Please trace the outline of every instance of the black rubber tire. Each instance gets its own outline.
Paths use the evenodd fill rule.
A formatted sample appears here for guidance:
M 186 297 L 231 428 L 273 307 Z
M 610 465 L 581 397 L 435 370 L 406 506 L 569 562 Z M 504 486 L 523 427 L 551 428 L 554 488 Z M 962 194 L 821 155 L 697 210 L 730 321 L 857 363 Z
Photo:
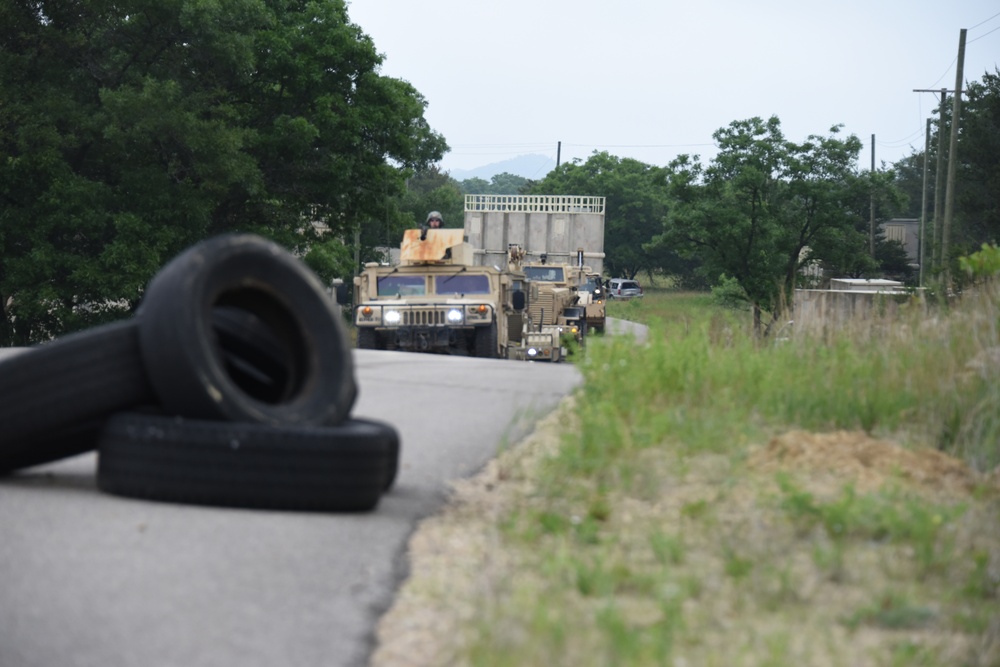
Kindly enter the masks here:
M 386 487 L 395 444 L 398 458 L 398 436 L 392 426 L 369 420 L 347 420 L 336 426 L 283 426 L 198 420 L 122 412 L 107 420 L 99 440 L 98 488 L 116 495 L 151 500 L 246 508 L 313 511 L 368 511 L 374 508 Z
M 167 264 L 150 282 L 138 313 L 140 349 L 150 382 L 166 412 L 187 417 L 280 425 L 334 425 L 347 418 L 358 394 L 348 336 L 338 309 L 314 274 L 304 264 L 275 243 L 254 235 L 233 234 L 216 237 L 192 246 Z M 257 393 L 254 383 L 240 384 L 241 378 L 229 374 L 212 330 L 212 310 L 229 307 L 253 315 L 292 355 L 284 383 L 266 394 Z
M 56 461 L 91 451 L 96 449 L 98 437 L 105 418 L 96 418 L 87 420 L 55 431 L 30 438 L 15 448 L 11 448 L 0 457 L 0 475 L 9 474 L 18 470 Z
M 71 334 L 34 347 L 0 361 L 0 472 L 44 463 L 91 450 L 95 445 L 94 433 L 101 420 L 109 414 L 153 401 L 153 391 L 147 379 L 140 355 L 136 322 L 125 320 Z
M 379 421 L 361 418 L 351 418 L 355 422 L 370 425 L 380 430 L 387 439 L 388 451 L 386 470 L 383 486 L 383 491 L 389 491 L 394 485 L 398 475 L 400 451 L 400 438 L 397 430 L 390 425 Z
M 357 349 L 379 349 L 377 332 L 373 329 L 369 328 L 357 328 Z
M 483 358 L 498 358 L 498 336 L 496 323 L 494 322 L 488 326 L 475 329 L 474 351 L 476 357 Z

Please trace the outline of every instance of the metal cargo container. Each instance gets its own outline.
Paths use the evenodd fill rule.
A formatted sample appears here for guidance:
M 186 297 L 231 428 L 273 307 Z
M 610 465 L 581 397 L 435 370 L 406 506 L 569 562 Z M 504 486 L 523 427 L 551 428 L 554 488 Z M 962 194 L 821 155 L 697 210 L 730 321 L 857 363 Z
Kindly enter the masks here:
M 520 245 L 527 254 L 527 261 L 538 262 L 544 256 L 547 263 L 577 265 L 582 252 L 582 263 L 597 273 L 603 274 L 605 197 L 590 196 L 547 195 L 465 195 L 464 230 L 466 241 L 474 248 L 474 264 L 502 266 L 506 265 L 508 248 L 512 244 Z

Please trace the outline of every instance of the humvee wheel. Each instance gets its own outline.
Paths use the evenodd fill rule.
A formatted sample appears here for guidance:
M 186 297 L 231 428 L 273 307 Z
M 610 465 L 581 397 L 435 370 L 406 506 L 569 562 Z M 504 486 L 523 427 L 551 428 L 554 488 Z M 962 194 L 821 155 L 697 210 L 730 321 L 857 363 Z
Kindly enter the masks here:
M 357 349 L 378 349 L 378 343 L 376 331 L 374 329 L 362 328 L 357 329 Z
M 474 352 L 476 357 L 485 358 L 498 358 L 497 345 L 498 341 L 497 326 L 495 322 L 489 326 L 477 328 L 475 331 Z

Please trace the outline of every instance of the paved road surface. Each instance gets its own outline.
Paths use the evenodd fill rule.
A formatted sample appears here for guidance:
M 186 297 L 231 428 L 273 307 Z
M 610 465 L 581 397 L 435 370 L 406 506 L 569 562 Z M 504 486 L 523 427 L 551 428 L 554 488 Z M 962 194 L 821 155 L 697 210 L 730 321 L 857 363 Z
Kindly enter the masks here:
M 405 574 L 404 545 L 418 521 L 439 509 L 447 495 L 449 481 L 475 473 L 504 444 L 519 440 L 581 380 L 573 365 L 499 361 L 388 352 L 356 351 L 360 392 L 354 415 L 387 420 L 403 435 L 399 483 L 373 513 L 356 515 L 253 511 L 144 502 L 105 495 L 95 487 L 96 455 L 90 453 L 0 479 L 0 667 L 331 667 L 364 665 L 371 650 L 375 624 Z

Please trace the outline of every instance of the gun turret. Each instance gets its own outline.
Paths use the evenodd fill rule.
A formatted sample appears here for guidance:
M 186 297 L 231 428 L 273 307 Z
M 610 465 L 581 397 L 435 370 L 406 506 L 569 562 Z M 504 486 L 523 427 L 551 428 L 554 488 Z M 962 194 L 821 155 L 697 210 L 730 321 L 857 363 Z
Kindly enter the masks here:
M 400 260 L 402 264 L 433 263 L 461 264 L 472 265 L 472 250 L 463 240 L 463 230 L 457 229 L 429 229 L 422 226 L 420 230 L 416 229 L 405 230 L 400 250 Z

